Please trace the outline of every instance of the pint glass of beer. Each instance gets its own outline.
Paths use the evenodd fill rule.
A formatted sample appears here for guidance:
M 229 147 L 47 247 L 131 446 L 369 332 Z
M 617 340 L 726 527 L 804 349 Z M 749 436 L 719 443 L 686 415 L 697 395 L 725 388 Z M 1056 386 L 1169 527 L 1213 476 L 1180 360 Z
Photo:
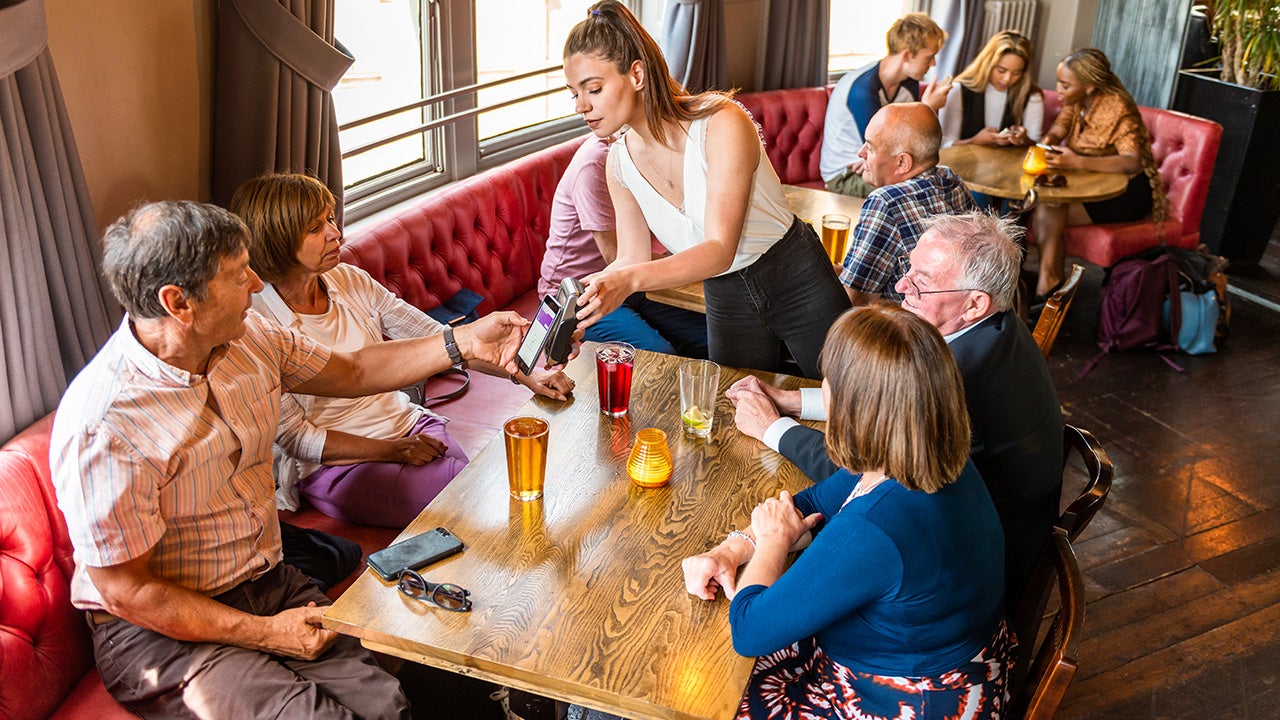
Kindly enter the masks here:
M 848 216 L 841 214 L 827 214 L 822 217 L 822 243 L 833 265 L 842 264 L 847 250 L 847 244 L 851 221 Z
M 510 419 L 503 425 L 510 492 L 512 497 L 522 501 L 534 500 L 542 496 L 544 489 L 549 427 L 546 421 L 535 417 L 522 416 Z

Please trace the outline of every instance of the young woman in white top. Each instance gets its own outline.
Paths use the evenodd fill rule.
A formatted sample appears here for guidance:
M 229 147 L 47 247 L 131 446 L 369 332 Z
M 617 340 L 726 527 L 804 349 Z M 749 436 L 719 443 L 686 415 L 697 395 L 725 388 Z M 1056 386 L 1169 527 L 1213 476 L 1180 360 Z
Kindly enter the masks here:
M 1013 29 L 995 33 L 978 55 L 954 80 L 955 89 L 948 97 L 940 119 L 943 131 L 943 147 L 972 143 L 982 145 L 1029 145 L 1042 137 L 1044 116 L 1044 94 L 1031 80 L 1029 67 L 1033 51 L 1031 41 Z
M 607 178 L 617 220 L 618 258 L 601 272 L 587 276 L 579 314 L 586 326 L 617 307 L 632 293 L 704 281 L 710 359 L 736 367 L 777 371 L 787 350 L 805 375 L 817 377 L 817 361 L 827 330 L 849 303 L 813 229 L 792 214 L 750 115 L 725 94 L 713 92 L 691 95 L 672 79 L 657 44 L 625 6 L 614 0 L 593 4 L 586 19 L 572 29 L 564 50 L 566 78 L 578 111 L 599 138 L 627 130 L 610 149 Z M 651 260 L 650 232 L 674 254 Z

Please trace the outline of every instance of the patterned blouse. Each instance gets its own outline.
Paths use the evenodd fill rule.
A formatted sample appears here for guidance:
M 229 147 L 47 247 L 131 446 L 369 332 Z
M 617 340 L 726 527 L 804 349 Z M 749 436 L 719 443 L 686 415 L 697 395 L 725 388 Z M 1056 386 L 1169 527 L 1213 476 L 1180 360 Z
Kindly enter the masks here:
M 1143 146 L 1141 113 L 1136 109 L 1128 106 L 1119 94 L 1101 92 L 1096 95 L 1091 108 L 1086 113 L 1080 104 L 1065 105 L 1058 115 L 1049 134 L 1061 138 L 1061 142 L 1075 152 L 1086 156 L 1139 155 Z

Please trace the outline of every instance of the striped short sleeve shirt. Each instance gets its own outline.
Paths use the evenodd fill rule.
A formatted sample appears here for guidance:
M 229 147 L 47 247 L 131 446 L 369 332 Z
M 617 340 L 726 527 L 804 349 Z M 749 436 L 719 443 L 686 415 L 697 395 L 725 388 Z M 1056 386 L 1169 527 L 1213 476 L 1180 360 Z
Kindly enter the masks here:
M 138 342 L 127 319 L 69 387 L 59 406 L 51 441 L 50 459 L 59 505 L 66 518 L 75 553 L 72 600 L 78 608 L 101 608 L 101 597 L 87 577 L 85 566 L 106 567 L 132 560 L 154 548 L 150 568 L 157 575 L 207 595 L 215 595 L 262 574 L 282 560 L 279 527 L 275 508 L 271 445 L 278 425 L 280 393 L 314 377 L 328 362 L 330 350 L 249 311 L 244 336 L 214 350 L 205 375 L 191 374 L 161 361 Z

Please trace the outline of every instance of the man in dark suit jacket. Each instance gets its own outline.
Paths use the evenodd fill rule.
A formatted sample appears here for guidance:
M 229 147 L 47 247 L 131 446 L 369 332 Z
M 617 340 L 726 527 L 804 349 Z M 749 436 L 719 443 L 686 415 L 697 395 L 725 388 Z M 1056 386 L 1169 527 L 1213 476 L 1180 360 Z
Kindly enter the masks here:
M 932 323 L 951 347 L 963 378 L 972 431 L 971 458 L 983 476 L 1001 518 L 1006 540 L 1006 598 L 1012 609 L 1030 575 L 1039 550 L 1058 514 L 1063 458 L 1062 420 L 1058 398 L 1042 355 L 1028 329 L 1011 310 L 1021 257 L 1011 223 L 980 212 L 963 215 L 936 216 L 911 253 L 895 289 L 904 296 L 903 307 Z M 727 393 L 737 406 L 735 420 L 740 430 L 765 442 L 797 465 L 814 481 L 826 478 L 837 469 L 826 453 L 824 434 L 783 415 L 825 420 L 820 391 L 783 391 L 749 377 L 735 384 Z

